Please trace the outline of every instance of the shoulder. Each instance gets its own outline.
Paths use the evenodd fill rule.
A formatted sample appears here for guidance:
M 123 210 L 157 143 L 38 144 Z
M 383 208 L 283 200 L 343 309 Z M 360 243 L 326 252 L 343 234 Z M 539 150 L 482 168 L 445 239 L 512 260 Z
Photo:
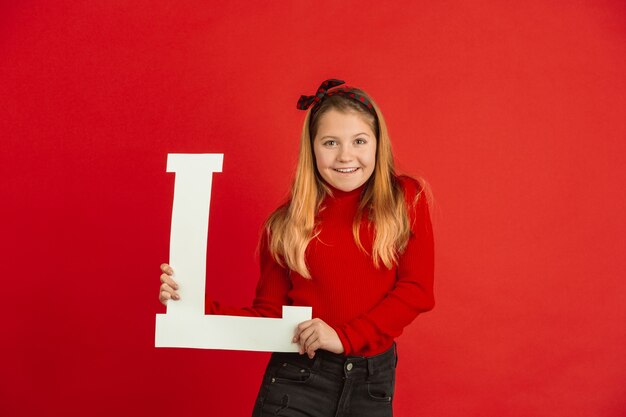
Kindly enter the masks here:
M 290 201 L 286 201 L 275 209 L 266 219 L 264 222 L 264 226 L 267 231 L 271 234 L 275 229 L 280 227 L 285 220 L 287 216 L 289 208 Z
M 424 227 L 430 228 L 430 209 L 429 207 L 432 203 L 433 197 L 428 183 L 425 179 L 420 177 L 416 178 L 405 175 L 395 177 L 397 182 L 404 194 L 409 221 L 414 232 L 420 230 Z
M 280 264 L 282 263 L 282 257 L 280 254 L 280 242 L 284 236 L 289 206 L 289 200 L 275 209 L 266 219 L 260 232 L 258 248 L 261 258 L 272 258 Z
M 414 205 L 419 200 L 423 198 L 426 199 L 427 189 L 428 187 L 426 181 L 422 178 L 417 178 L 417 179 L 407 175 L 400 175 L 395 177 L 397 183 L 402 190 L 404 194 L 406 200 L 408 205 Z

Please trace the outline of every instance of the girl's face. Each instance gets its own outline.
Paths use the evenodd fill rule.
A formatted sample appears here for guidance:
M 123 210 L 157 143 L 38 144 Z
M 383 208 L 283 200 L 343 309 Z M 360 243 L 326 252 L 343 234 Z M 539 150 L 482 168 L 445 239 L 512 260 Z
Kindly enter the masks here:
M 318 170 L 324 180 L 337 189 L 348 192 L 360 187 L 369 179 L 374 170 L 376 159 L 376 150 L 377 142 L 374 133 L 366 122 L 358 113 L 351 111 L 343 113 L 333 109 L 322 115 L 319 121 L 317 134 L 313 142 L 313 149 Z

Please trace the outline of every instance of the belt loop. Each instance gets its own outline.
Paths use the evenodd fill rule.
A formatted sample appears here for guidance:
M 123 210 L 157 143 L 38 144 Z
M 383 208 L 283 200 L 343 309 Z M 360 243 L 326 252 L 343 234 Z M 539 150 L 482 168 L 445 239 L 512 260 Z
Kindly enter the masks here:
M 374 374 L 374 368 L 373 359 L 371 358 L 366 358 L 367 362 L 368 378 Z
M 395 363 L 394 367 L 397 367 L 398 360 L 397 345 L 395 341 L 394 340 L 393 345 L 394 349 Z
M 318 350 L 315 355 L 313 359 L 312 371 L 313 370 L 318 372 L 321 366 L 322 358 L 320 353 Z

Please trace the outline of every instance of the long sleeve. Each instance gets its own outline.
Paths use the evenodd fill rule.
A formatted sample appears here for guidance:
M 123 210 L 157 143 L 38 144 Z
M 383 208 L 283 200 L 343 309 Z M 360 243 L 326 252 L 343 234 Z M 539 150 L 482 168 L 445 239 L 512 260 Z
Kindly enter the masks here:
M 256 288 L 255 296 L 251 307 L 235 307 L 223 305 L 213 300 L 207 299 L 207 313 L 219 315 L 249 316 L 278 318 L 282 316 L 282 305 L 289 305 L 287 294 L 291 286 L 288 274 L 288 270 L 282 267 L 274 260 L 269 251 L 267 233 L 264 233 L 260 243 L 260 276 Z
M 410 215 L 412 233 L 406 249 L 400 258 L 397 270 L 397 279 L 395 285 L 380 302 L 368 311 L 344 324 L 335 328 L 344 347 L 345 355 L 354 354 L 365 349 L 377 349 L 382 344 L 400 335 L 405 327 L 409 324 L 421 313 L 431 310 L 434 306 L 433 282 L 434 278 L 434 243 L 432 227 L 428 205 L 424 192 L 415 204 L 411 204 L 419 186 L 412 180 L 406 186 Z

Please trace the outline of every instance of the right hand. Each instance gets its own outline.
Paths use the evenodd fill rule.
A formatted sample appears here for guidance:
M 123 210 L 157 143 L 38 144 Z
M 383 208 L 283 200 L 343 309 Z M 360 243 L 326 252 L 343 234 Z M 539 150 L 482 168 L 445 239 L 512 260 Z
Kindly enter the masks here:
M 175 291 L 179 289 L 178 285 L 172 278 L 173 270 L 168 264 L 164 263 L 160 266 L 162 273 L 160 277 L 161 283 L 159 297 L 159 301 L 166 306 L 169 299 L 179 300 L 180 298 L 179 294 Z

